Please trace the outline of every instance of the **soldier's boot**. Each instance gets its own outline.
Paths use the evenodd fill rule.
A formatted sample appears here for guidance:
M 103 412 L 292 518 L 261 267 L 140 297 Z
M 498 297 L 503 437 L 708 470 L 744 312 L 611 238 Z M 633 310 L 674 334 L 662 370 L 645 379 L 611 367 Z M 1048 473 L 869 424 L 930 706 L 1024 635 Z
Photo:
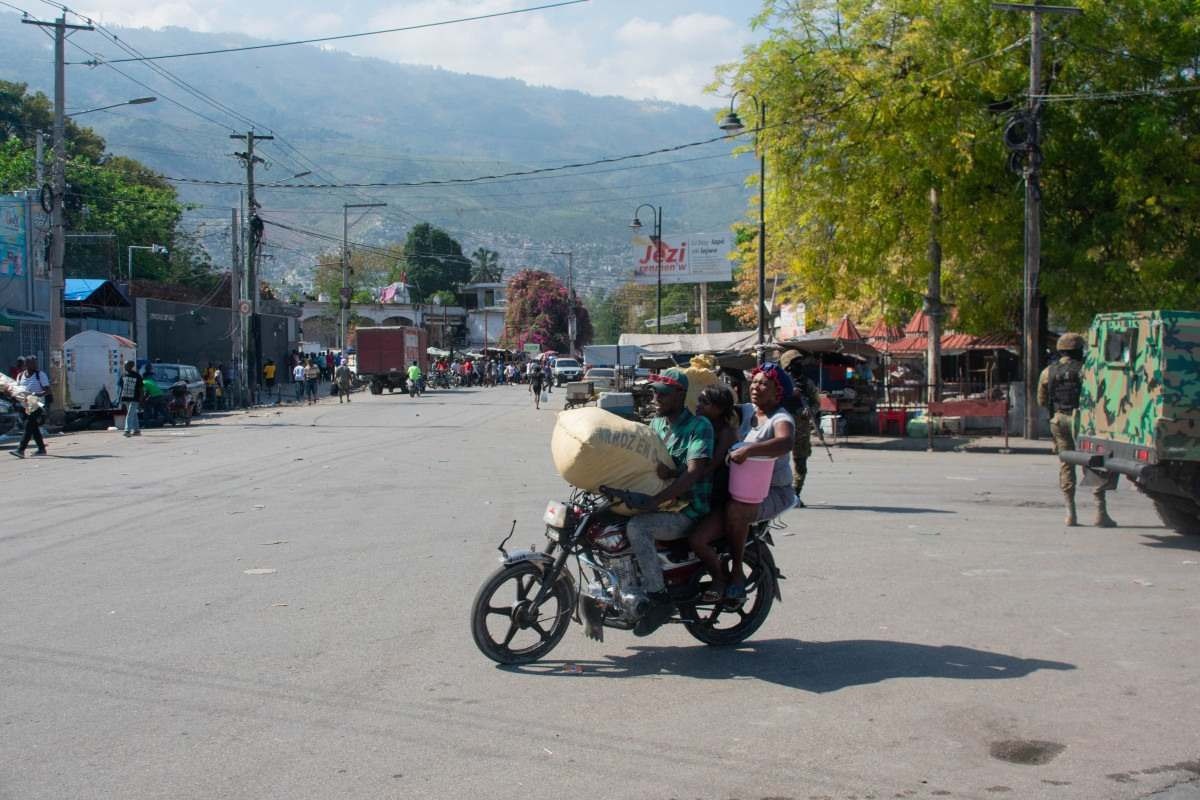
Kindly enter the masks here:
M 793 483 L 796 499 L 794 507 L 799 508 L 805 508 L 807 507 L 801 498 L 801 494 L 805 483 L 806 476 L 806 472 L 804 473 L 796 473 L 794 476 L 794 481 Z
M 1117 527 L 1117 523 L 1108 515 L 1107 509 L 1106 494 L 1102 492 L 1096 494 L 1097 511 L 1094 526 L 1101 528 L 1110 528 Z
M 1065 525 L 1069 527 L 1073 527 L 1078 525 L 1077 514 L 1076 509 L 1075 496 L 1073 492 L 1064 492 L 1064 496 L 1067 513 L 1065 520 Z

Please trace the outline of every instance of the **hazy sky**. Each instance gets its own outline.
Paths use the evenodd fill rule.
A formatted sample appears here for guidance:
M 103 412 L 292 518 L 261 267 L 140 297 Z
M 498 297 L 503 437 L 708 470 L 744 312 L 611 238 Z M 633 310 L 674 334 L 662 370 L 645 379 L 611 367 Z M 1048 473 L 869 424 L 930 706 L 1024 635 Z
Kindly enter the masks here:
M 518 78 L 531 83 L 634 98 L 651 98 L 709 106 L 719 105 L 721 100 L 703 94 L 702 87 L 712 80 L 714 65 L 735 60 L 751 38 L 748 21 L 761 7 L 761 0 L 593 0 L 584 4 L 511 17 L 339 42 L 329 45 L 355 53 L 485 75 Z M 81 0 L 75 8 L 111 25 L 158 27 L 171 25 L 209 32 L 235 31 L 271 39 L 292 39 L 402 26 L 545 4 L 549 0 L 256 0 L 252 4 L 242 0 Z

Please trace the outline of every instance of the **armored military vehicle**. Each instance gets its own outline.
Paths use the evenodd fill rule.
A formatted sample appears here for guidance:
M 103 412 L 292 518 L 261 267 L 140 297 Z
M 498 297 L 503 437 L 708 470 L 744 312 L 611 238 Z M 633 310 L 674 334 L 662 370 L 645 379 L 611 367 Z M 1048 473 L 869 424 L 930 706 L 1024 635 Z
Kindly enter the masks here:
M 1127 476 L 1154 504 L 1165 525 L 1181 533 L 1200 534 L 1200 312 L 1158 311 L 1098 314 L 1089 330 L 1078 415 L 1075 422 L 1076 450 L 1060 453 L 1060 459 L 1091 471 L 1090 479 L 1113 481 L 1120 475 Z

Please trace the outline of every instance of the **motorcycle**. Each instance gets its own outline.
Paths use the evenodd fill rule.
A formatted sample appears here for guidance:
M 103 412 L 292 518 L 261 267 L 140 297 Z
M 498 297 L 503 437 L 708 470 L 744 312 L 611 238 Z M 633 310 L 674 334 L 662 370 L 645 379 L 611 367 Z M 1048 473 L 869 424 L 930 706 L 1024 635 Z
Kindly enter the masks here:
M 173 385 L 165 409 L 165 421 L 173 427 L 180 423 L 189 426 L 192 418 L 194 401 L 188 392 L 186 386 L 179 389 L 179 385 Z
M 472 604 L 471 625 L 474 642 L 484 655 L 502 665 L 528 664 L 548 655 L 561 640 L 573 619 L 582 624 L 586 637 L 602 642 L 605 628 L 632 630 L 649 605 L 640 584 L 633 549 L 625 530 L 629 519 L 613 509 L 629 495 L 608 488 L 596 493 L 575 489 L 568 502 L 550 502 L 543 516 L 548 542 L 544 549 L 505 550 L 517 523 L 499 546 L 501 565 L 480 587 Z M 778 582 L 783 579 L 769 548 L 774 545 L 768 520 L 752 525 L 745 545 L 744 566 L 748 573 L 745 600 L 706 601 L 703 596 L 713 583 L 702 562 L 691 552 L 686 539 L 656 544 L 667 590 L 677 609 L 667 624 L 682 624 L 690 635 L 707 645 L 726 646 L 740 643 L 758 630 L 781 595 Z M 574 557 L 581 584 L 587 571 L 587 585 L 576 586 L 569 563 Z M 722 540 L 717 546 L 723 562 L 729 563 L 728 544 Z
M 445 371 L 436 371 L 431 378 L 431 384 L 433 388 L 442 389 L 451 389 L 451 384 L 449 374 Z
M 416 380 L 408 380 L 408 390 L 410 397 L 416 398 L 425 392 L 425 377 L 423 376 Z

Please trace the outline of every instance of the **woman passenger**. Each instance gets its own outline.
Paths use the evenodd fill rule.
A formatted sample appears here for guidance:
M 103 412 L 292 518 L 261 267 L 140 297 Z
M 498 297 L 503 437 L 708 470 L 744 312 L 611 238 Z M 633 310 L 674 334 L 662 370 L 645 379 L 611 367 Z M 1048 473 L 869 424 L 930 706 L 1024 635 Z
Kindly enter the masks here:
M 744 599 L 746 595 L 743 562 L 745 544 L 750 525 L 756 521 L 772 519 L 795 504 L 790 457 L 795 434 L 795 419 L 781 407 L 781 401 L 792 394 L 791 380 L 782 368 L 774 362 L 768 362 L 753 371 L 750 386 L 751 403 L 741 407 L 740 440 L 729 453 L 729 462 L 739 464 L 752 457 L 775 458 L 768 494 L 760 504 L 750 504 L 729 498 L 722 515 L 718 510 L 700 522 L 689 538 L 693 551 L 705 563 L 713 577 L 713 585 L 703 598 L 709 602 Z M 732 562 L 728 573 L 712 544 L 723 536 L 728 538 Z

